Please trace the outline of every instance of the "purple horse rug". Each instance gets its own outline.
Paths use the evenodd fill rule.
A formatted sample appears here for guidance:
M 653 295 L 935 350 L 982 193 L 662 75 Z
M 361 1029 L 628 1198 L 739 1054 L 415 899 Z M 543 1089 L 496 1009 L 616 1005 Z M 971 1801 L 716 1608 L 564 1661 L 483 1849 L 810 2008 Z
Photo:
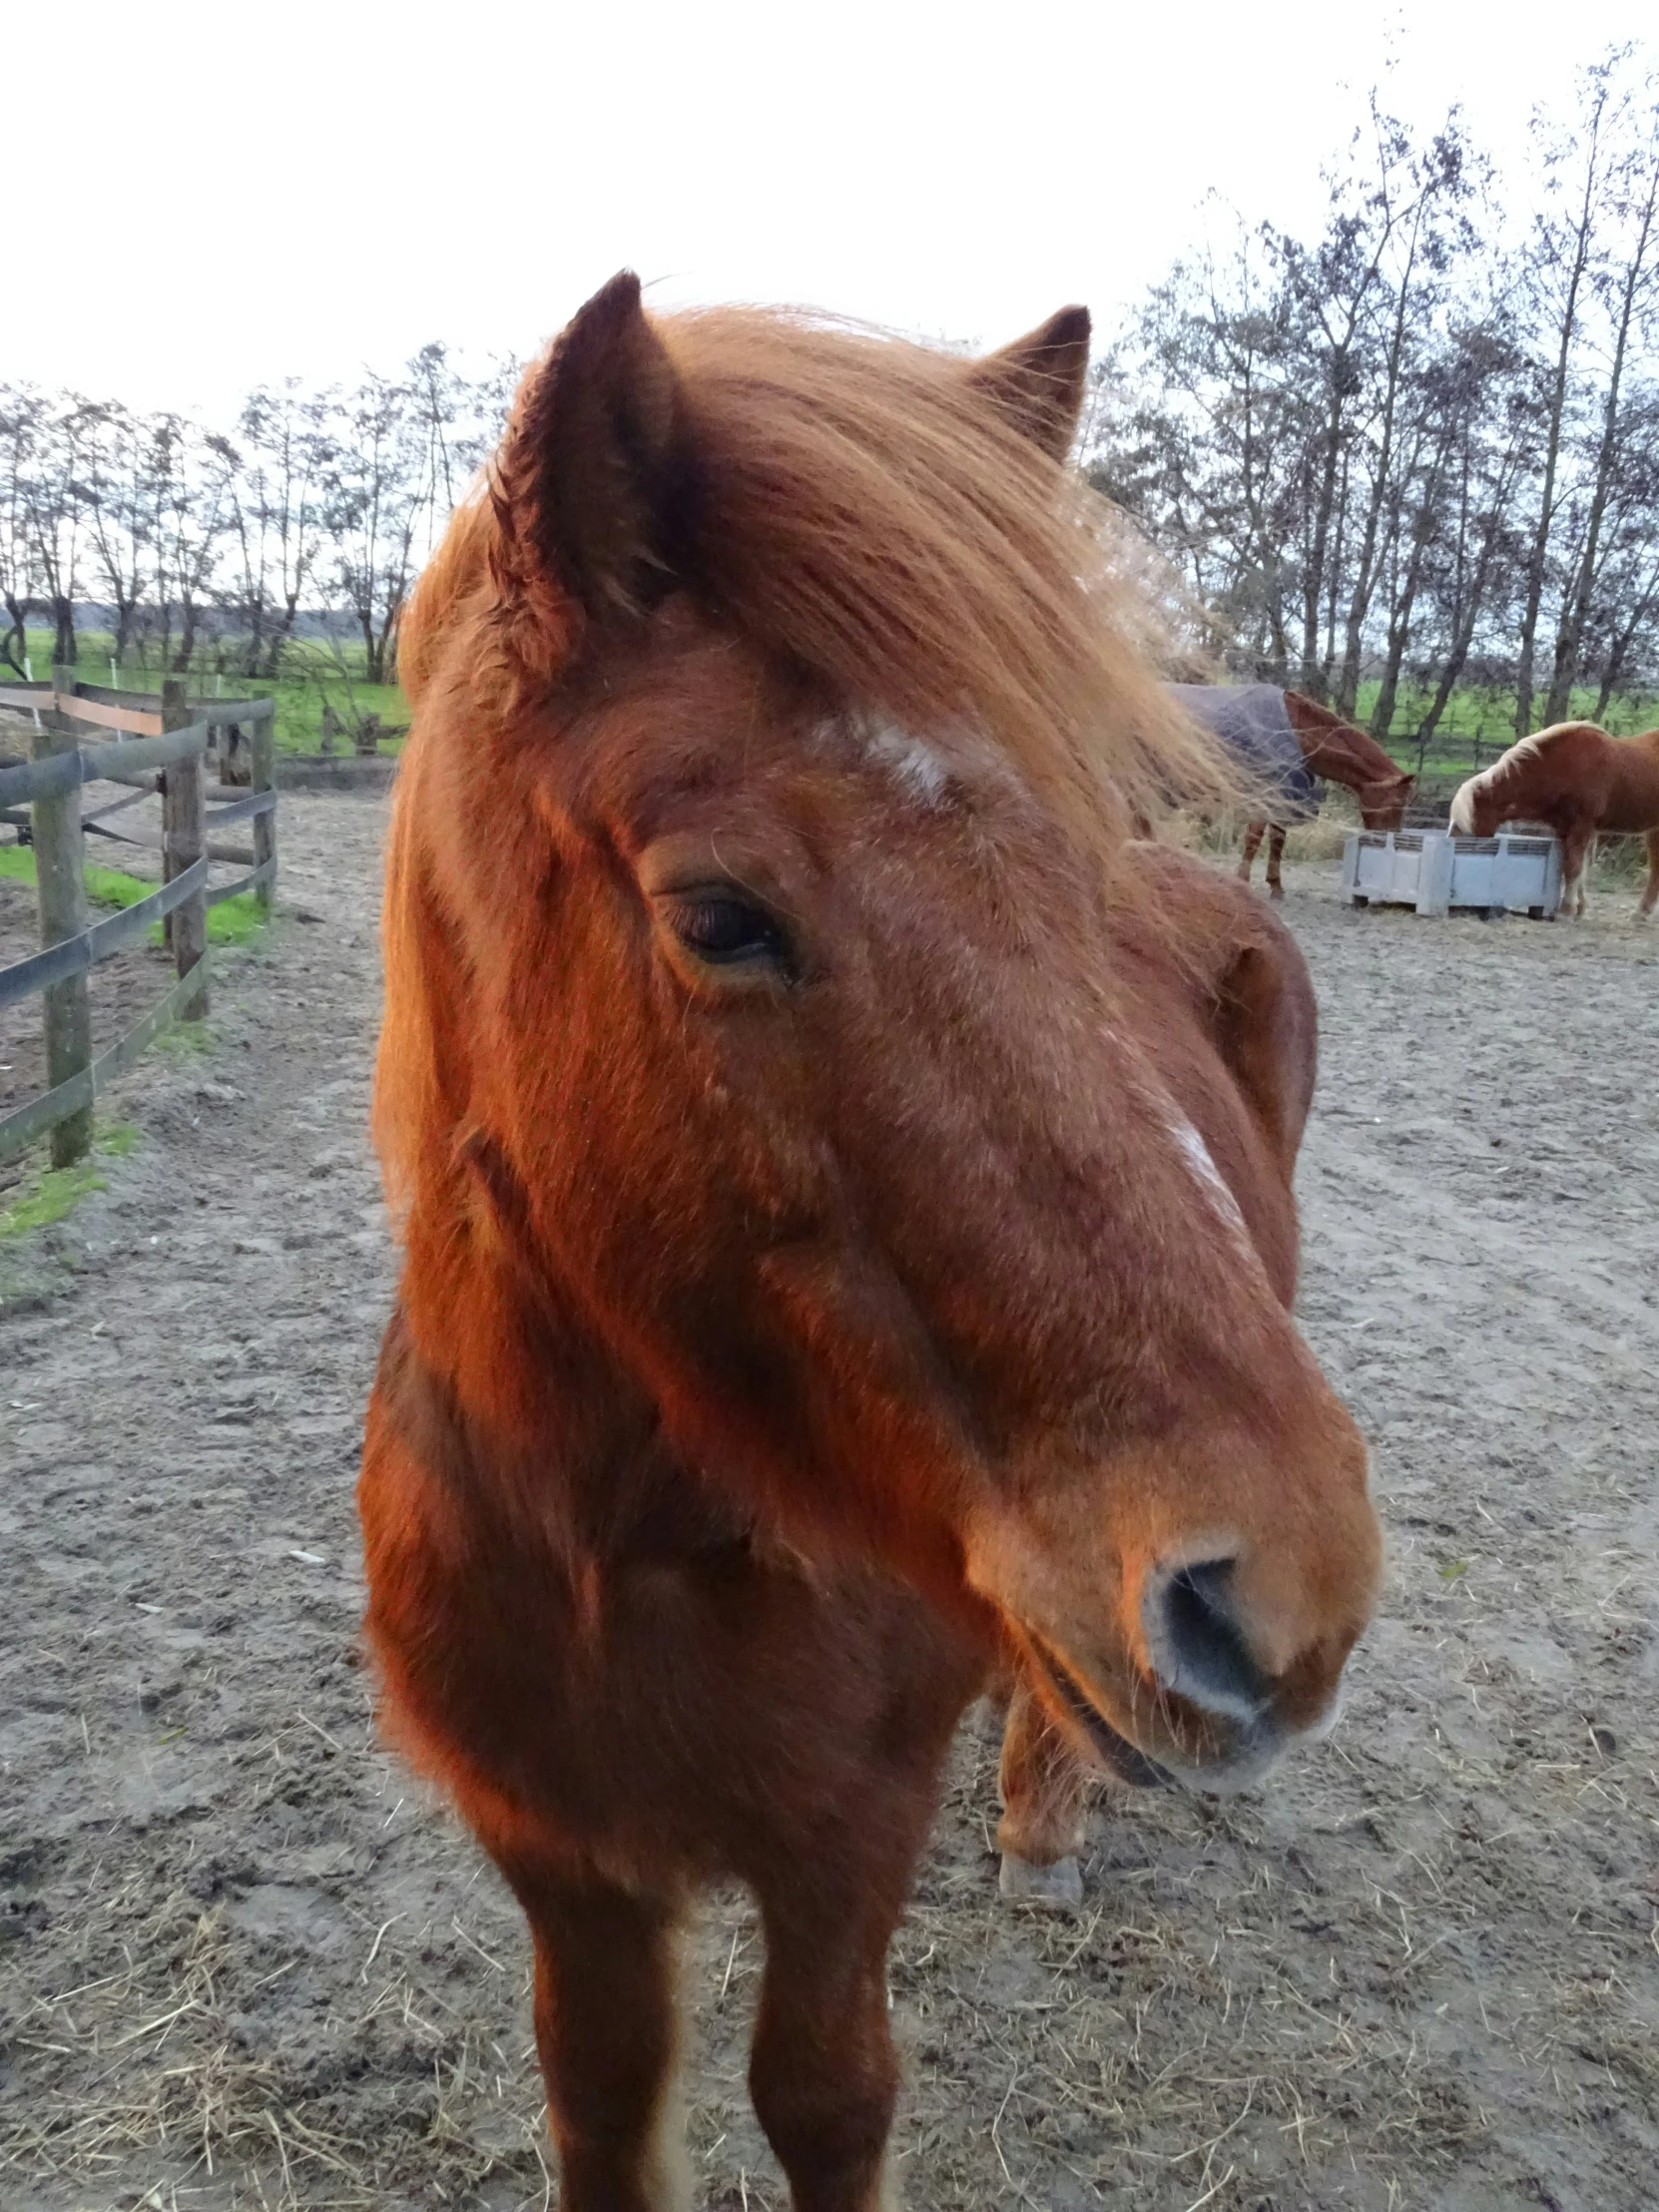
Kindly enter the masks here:
M 1267 819 L 1279 827 L 1311 820 L 1319 811 L 1319 794 L 1288 713 L 1284 691 L 1268 685 L 1227 686 L 1171 685 L 1166 689 L 1196 721 L 1208 730 L 1262 793 Z

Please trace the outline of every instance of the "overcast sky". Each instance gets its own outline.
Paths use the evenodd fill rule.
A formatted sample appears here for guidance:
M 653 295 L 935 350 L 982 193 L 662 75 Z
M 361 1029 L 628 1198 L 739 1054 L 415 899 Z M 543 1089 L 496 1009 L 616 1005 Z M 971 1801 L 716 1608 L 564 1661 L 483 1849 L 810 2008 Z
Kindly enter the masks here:
M 841 0 L 811 6 L 729 0 L 270 0 L 258 8 L 215 0 L 63 0 L 10 13 L 4 43 L 9 269 L 28 280 L 0 288 L 0 374 L 67 383 L 93 394 L 228 413 L 250 385 L 289 372 L 322 381 L 399 360 L 434 335 L 472 351 L 529 350 L 618 267 L 633 265 L 663 302 L 743 297 L 817 304 L 930 334 L 998 342 L 1074 297 L 1089 301 L 1101 327 L 1199 234 L 1207 192 L 1289 226 L 1318 222 L 1321 165 L 1341 144 L 1392 51 L 1391 101 L 1425 125 L 1461 100 L 1481 140 L 1518 169 L 1528 109 L 1567 96 L 1575 67 L 1647 28 L 1653 0 L 1574 0 L 1567 6 L 1411 0 L 1383 9 L 1277 0 L 1231 5 L 1071 0 Z

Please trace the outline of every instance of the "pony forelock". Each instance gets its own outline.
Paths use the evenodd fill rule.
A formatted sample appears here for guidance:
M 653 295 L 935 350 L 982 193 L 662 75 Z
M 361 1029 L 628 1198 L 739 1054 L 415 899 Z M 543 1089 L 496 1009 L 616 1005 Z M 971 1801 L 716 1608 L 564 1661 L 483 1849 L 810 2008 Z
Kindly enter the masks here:
M 1020 432 L 957 355 L 801 311 L 730 307 L 653 316 L 672 363 L 699 503 L 687 586 L 720 622 L 821 681 L 833 694 L 947 750 L 954 732 L 986 739 L 1067 810 L 1119 830 L 1134 817 L 1229 794 L 1229 770 L 1212 742 L 1170 704 L 1143 652 L 1157 630 L 1105 504 Z M 532 692 L 552 684 L 581 644 L 581 621 L 544 578 L 527 577 L 497 473 L 461 508 L 409 604 L 402 648 L 416 691 L 461 630 L 481 676 L 503 636 Z M 528 371 L 514 413 L 522 421 L 545 364 Z

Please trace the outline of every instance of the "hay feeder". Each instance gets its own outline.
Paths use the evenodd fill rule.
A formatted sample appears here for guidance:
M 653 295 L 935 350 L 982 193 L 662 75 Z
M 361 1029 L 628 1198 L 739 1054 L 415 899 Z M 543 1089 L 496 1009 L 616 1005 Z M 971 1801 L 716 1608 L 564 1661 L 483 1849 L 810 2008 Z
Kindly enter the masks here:
M 1503 831 L 1488 837 L 1460 836 L 1439 830 L 1350 831 L 1345 840 L 1343 887 L 1354 905 L 1408 904 L 1420 915 L 1441 916 L 1453 910 L 1520 911 L 1535 919 L 1554 918 L 1561 897 L 1562 873 L 1559 841 L 1551 834 Z

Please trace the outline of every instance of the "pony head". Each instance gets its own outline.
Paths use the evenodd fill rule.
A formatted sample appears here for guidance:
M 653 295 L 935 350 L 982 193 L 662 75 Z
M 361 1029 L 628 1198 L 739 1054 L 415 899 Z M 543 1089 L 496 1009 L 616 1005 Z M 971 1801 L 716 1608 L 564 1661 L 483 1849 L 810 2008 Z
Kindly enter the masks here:
M 648 317 L 627 275 L 593 298 L 524 381 L 500 454 L 415 593 L 401 647 L 416 718 L 400 776 L 386 898 L 387 1009 L 378 1069 L 377 1130 L 408 1250 L 402 1298 L 412 1342 L 478 1423 L 547 1471 L 548 1513 L 583 1485 L 600 1522 L 626 1520 L 624 1468 L 641 1435 L 808 1557 L 876 1560 L 1029 1658 L 1057 1708 L 1110 1755 L 1220 1787 L 1324 1720 L 1372 1600 L 1380 1553 L 1362 1443 L 1276 1296 L 1258 1246 L 1288 1202 L 1257 1125 L 1226 1089 L 1125 833 L 1156 793 L 1204 791 L 1210 759 L 1121 636 L 1098 532 L 1064 464 L 1087 370 L 1088 316 L 1078 308 L 977 362 L 805 317 L 737 309 Z
M 1358 795 L 1363 826 L 1368 830 L 1385 832 L 1397 831 L 1402 826 L 1406 807 L 1414 786 L 1414 779 L 1402 771 L 1397 777 L 1366 786 Z

